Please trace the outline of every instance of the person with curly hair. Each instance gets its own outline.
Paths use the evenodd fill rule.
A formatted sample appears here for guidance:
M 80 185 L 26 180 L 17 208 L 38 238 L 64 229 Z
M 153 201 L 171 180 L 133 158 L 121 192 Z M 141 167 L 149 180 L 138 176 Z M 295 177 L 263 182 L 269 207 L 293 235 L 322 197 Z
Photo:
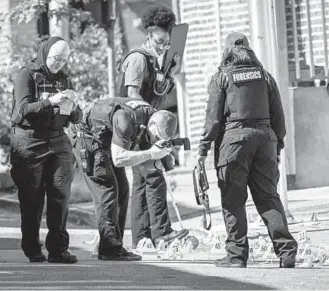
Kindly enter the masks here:
M 120 96 L 142 99 L 148 102 L 156 109 L 166 109 L 168 106 L 168 99 L 166 95 L 157 95 L 154 91 L 154 83 L 157 77 L 157 72 L 159 69 L 158 58 L 162 56 L 170 47 L 170 35 L 171 29 L 175 26 L 176 19 L 174 14 L 171 9 L 161 5 L 152 5 L 145 10 L 142 17 L 143 26 L 146 32 L 146 39 L 140 48 L 131 50 L 125 57 L 122 62 L 120 67 L 121 79 Z M 172 229 L 168 211 L 167 200 L 167 187 L 162 172 L 143 163 L 132 167 L 133 177 L 131 212 L 132 247 L 135 248 L 140 240 L 144 238 L 151 238 L 155 246 L 162 240 L 169 242 L 177 238 L 180 239 L 184 237 L 188 234 L 188 230 L 184 229 L 177 231 Z M 175 64 L 169 72 L 170 86 L 169 92 L 173 88 L 174 84 L 172 76 L 180 69 L 180 56 L 176 55 L 174 59 Z M 138 146 L 144 151 L 152 146 L 146 141 Z M 173 157 L 170 154 L 167 158 L 173 161 Z

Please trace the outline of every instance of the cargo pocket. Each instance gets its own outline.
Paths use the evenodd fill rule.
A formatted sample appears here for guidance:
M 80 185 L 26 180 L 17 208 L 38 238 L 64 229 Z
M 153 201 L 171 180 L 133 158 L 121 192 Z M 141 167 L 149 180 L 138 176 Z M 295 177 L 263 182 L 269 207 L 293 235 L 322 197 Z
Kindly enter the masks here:
M 110 160 L 107 154 L 99 150 L 97 150 L 94 155 L 93 174 L 90 178 L 96 183 L 106 187 L 109 187 L 111 184 L 113 176 L 113 170 L 110 163 Z
M 18 148 L 20 146 L 19 142 L 19 138 L 17 136 L 13 135 L 12 134 L 11 140 L 10 157 L 10 164 L 13 166 L 18 165 L 19 161 Z
M 249 135 L 237 135 L 233 136 L 225 136 L 221 144 L 218 148 L 218 153 L 214 153 L 217 154 L 218 158 L 216 167 L 227 164 L 228 163 L 233 161 L 242 162 L 245 157 L 246 153 L 245 146 L 247 142 L 249 139 Z
M 276 134 L 271 130 L 272 131 L 268 133 L 268 135 L 269 139 L 273 142 L 278 142 L 278 140 Z
M 246 157 L 246 151 L 245 147 L 246 143 L 249 139 L 249 135 L 236 135 L 234 136 L 228 136 L 224 138 L 219 150 L 219 157 L 216 165 L 218 182 L 218 187 L 223 191 L 232 184 L 233 181 L 240 185 L 240 181 L 236 180 L 236 176 L 240 172 L 244 174 L 247 173 L 248 169 L 246 169 L 245 161 Z M 241 184 L 244 184 L 245 180 L 241 181 Z

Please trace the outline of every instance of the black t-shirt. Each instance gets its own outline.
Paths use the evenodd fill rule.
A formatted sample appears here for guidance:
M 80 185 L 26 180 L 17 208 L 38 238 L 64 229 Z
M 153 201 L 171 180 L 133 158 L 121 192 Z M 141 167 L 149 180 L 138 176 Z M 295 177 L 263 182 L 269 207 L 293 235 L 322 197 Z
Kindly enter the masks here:
M 113 126 L 113 130 L 112 143 L 123 148 L 127 150 L 130 150 L 131 146 L 132 146 L 134 138 L 136 137 L 135 126 L 134 122 L 130 116 L 122 109 L 119 109 L 114 113 L 112 121 Z

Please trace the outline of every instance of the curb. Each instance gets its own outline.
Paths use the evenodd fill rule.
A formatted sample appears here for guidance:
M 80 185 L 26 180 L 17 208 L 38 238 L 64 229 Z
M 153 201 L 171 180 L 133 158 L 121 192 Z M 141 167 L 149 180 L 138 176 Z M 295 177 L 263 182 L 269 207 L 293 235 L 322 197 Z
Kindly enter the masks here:
M 78 225 L 83 226 L 88 226 L 92 228 L 97 228 L 95 213 L 87 210 L 83 210 L 72 207 L 72 209 L 70 206 L 68 217 L 68 222 Z
M 97 228 L 95 212 L 92 210 L 84 209 L 80 208 L 75 205 L 70 205 L 68 217 L 68 222 L 81 226 L 93 228 Z M 312 215 L 313 213 L 322 214 L 329 213 L 329 202 L 324 204 L 318 204 L 313 206 L 294 208 L 296 209 L 291 209 L 293 215 Z M 19 212 L 20 210 L 19 204 L 18 200 L 2 197 L 0 200 L 0 207 L 9 211 L 15 212 Z M 200 208 L 185 214 L 181 214 L 181 219 L 186 220 L 194 218 L 203 215 L 203 210 L 201 206 Z M 212 215 L 216 215 L 217 213 L 221 212 L 221 207 L 212 207 L 211 210 Z M 248 201 L 246 204 L 247 211 L 249 207 L 250 208 L 254 207 L 253 201 Z M 176 215 L 171 218 L 171 222 L 173 223 L 178 221 Z M 258 215 L 255 211 L 254 215 Z
M 91 211 L 79 209 L 74 206 L 70 206 L 68 217 L 68 222 L 78 225 L 83 226 L 88 226 L 92 228 L 93 228 L 97 227 L 95 217 L 95 215 L 93 211 Z M 0 198 L 0 208 L 5 209 L 12 212 L 19 212 L 20 208 L 18 200 L 14 199 L 6 198 Z M 44 208 L 44 212 L 45 214 L 45 210 Z
M 3 210 L 4 209 L 15 212 L 16 211 L 20 211 L 20 207 L 18 201 L 14 199 L 6 198 L 0 198 L 0 206 Z

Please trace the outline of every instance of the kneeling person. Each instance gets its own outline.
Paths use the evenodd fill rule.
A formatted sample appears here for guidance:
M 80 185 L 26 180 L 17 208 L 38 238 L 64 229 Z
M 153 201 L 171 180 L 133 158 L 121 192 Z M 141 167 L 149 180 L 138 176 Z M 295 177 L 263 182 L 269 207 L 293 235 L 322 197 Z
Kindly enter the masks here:
M 82 124 L 70 127 L 70 135 L 74 148 L 74 154 L 85 181 L 94 201 L 98 228 L 100 237 L 98 255 L 99 260 L 141 260 L 141 257 L 124 249 L 122 245 L 129 197 L 129 186 L 124 167 L 129 166 L 134 166 L 149 160 L 158 160 L 170 154 L 172 148 L 160 147 L 163 142 L 172 138 L 176 131 L 177 125 L 177 119 L 171 112 L 163 110 L 157 111 L 145 101 L 135 99 L 119 98 L 109 98 L 100 100 L 88 106 L 83 112 Z M 147 149 L 141 150 L 140 144 L 150 144 Z

